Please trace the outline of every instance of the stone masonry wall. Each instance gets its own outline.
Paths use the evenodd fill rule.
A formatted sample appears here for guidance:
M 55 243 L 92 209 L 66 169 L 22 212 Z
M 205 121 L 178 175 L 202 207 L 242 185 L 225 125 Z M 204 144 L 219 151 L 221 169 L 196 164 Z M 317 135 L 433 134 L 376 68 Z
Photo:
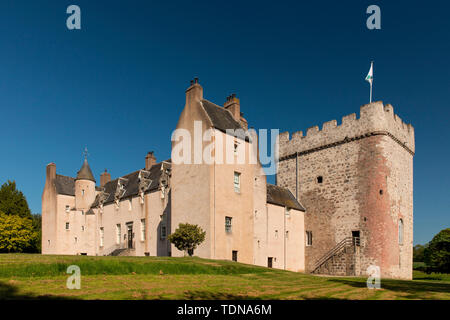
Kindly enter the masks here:
M 412 275 L 412 161 L 414 149 L 414 128 L 410 125 L 405 125 L 393 112 L 392 106 L 376 102 L 362 107 L 359 120 L 354 113 L 343 118 L 342 125 L 336 126 L 336 120 L 325 123 L 321 132 L 315 127 L 309 129 L 305 138 L 301 133 L 295 133 L 290 141 L 288 133 L 281 133 L 280 138 L 280 157 L 277 184 L 288 187 L 294 195 L 298 194 L 300 202 L 306 207 L 305 222 L 305 230 L 313 232 L 313 245 L 306 247 L 306 270 L 311 271 L 317 261 L 343 239 L 352 236 L 352 231 L 360 231 L 361 246 L 358 256 L 358 271 L 363 275 L 370 264 L 379 265 L 383 277 L 410 279 Z M 398 244 L 398 228 L 399 218 L 404 222 L 404 244 Z M 322 182 L 317 181 L 320 175 Z

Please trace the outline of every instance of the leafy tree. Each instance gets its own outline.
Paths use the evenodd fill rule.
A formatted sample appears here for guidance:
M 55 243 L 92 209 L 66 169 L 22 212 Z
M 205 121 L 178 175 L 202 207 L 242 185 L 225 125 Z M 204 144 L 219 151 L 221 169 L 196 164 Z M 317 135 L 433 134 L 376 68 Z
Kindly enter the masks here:
M 424 261 L 427 265 L 428 272 L 450 273 L 450 228 L 446 228 L 448 229 L 441 230 L 430 242 L 427 247 L 424 251 Z
M 206 231 L 203 231 L 198 225 L 194 225 L 186 223 L 180 223 L 178 227 L 168 238 L 170 242 L 174 244 L 176 248 L 180 250 L 185 251 L 192 257 L 194 250 L 205 240 Z
M 20 252 L 32 250 L 33 243 L 37 241 L 38 234 L 33 228 L 33 224 L 31 219 L 27 217 L 23 218 L 17 215 L 8 215 L 0 212 L 0 252 Z
M 32 223 L 33 229 L 36 234 L 36 235 L 33 239 L 33 240 L 30 244 L 30 248 L 26 251 L 36 253 L 41 253 L 41 249 L 42 229 L 42 218 L 40 214 L 32 214 Z
M 421 245 L 419 244 L 413 247 L 413 261 L 416 262 L 424 262 L 424 251 L 427 245 Z
M 0 211 L 7 215 L 16 215 L 22 217 L 26 217 L 31 218 L 31 212 L 29 208 L 25 197 L 21 191 L 17 190 L 15 181 L 11 181 L 7 180 L 9 181 L 5 183 L 0 187 Z

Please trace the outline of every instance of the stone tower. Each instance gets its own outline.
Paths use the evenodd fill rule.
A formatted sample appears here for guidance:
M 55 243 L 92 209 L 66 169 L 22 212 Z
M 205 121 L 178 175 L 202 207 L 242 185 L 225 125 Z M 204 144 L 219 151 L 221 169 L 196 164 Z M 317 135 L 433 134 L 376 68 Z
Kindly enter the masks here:
M 310 238 L 305 251 L 307 271 L 323 273 L 355 275 L 365 275 L 370 264 L 380 267 L 381 277 L 408 279 L 412 279 L 413 207 L 413 158 L 415 150 L 414 139 L 414 129 L 410 124 L 406 124 L 395 114 L 392 105 L 375 102 L 361 107 L 359 119 L 353 114 L 343 117 L 340 125 L 334 120 L 324 123 L 321 130 L 316 126 L 309 128 L 305 137 L 301 131 L 293 134 L 290 140 L 288 132 L 282 133 L 279 138 L 280 155 L 277 179 L 277 184 L 289 188 L 306 207 L 305 222 L 306 237 Z

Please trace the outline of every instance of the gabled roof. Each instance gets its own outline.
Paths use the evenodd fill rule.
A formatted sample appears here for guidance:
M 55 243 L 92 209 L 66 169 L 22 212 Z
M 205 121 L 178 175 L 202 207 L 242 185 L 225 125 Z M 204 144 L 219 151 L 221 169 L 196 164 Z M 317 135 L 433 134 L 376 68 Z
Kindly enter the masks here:
M 57 194 L 58 193 L 59 194 L 73 196 L 75 195 L 75 179 L 72 177 L 65 176 L 56 174 L 55 185 Z
M 301 205 L 289 190 L 289 189 L 271 184 L 267 184 L 267 203 L 269 203 L 290 208 L 296 209 L 305 212 L 305 208 Z
M 95 182 L 96 182 L 89 165 L 87 161 L 87 159 L 85 159 L 83 164 L 81 168 L 78 172 L 77 175 L 76 180 L 89 180 Z
M 108 198 L 103 202 L 106 204 L 113 202 L 115 198 L 115 194 L 119 180 L 120 178 L 124 183 L 125 193 L 121 197 L 121 199 L 138 195 L 139 193 L 139 174 L 141 170 L 136 171 L 131 173 L 110 181 L 105 184 L 104 188 L 104 192 L 109 194 Z M 151 180 L 151 183 L 149 187 L 146 192 L 155 190 L 159 188 L 159 182 L 162 172 L 161 170 L 162 162 L 153 165 L 150 169 L 150 174 L 147 178 Z M 98 206 L 98 197 L 97 197 L 91 207 L 94 207 Z M 166 166 L 170 167 L 170 163 L 166 161 Z
M 225 133 L 227 129 L 236 130 L 240 129 L 244 132 L 246 131 L 239 122 L 235 120 L 231 113 L 226 109 L 215 104 L 205 99 L 202 100 L 202 105 L 207 114 L 211 120 L 213 127 Z M 237 132 L 236 137 L 249 141 L 249 137 L 245 137 L 245 135 L 239 134 L 241 132 Z

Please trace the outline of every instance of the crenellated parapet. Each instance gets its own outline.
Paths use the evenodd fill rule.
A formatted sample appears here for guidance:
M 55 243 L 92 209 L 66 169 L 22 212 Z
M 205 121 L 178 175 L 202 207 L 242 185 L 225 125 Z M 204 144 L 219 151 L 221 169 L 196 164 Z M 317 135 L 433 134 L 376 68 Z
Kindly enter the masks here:
M 324 123 L 321 130 L 316 126 L 308 128 L 305 137 L 302 131 L 294 132 L 290 138 L 289 132 L 284 132 L 279 135 L 279 142 L 280 160 L 290 157 L 298 153 L 306 153 L 361 139 L 374 135 L 386 135 L 390 137 L 402 146 L 410 153 L 414 154 L 415 150 L 414 135 L 414 129 L 412 125 L 404 123 L 398 116 L 394 114 L 394 108 L 389 104 L 385 105 L 380 101 L 360 106 L 360 116 L 358 119 L 355 113 L 343 117 L 340 126 L 335 119 Z

